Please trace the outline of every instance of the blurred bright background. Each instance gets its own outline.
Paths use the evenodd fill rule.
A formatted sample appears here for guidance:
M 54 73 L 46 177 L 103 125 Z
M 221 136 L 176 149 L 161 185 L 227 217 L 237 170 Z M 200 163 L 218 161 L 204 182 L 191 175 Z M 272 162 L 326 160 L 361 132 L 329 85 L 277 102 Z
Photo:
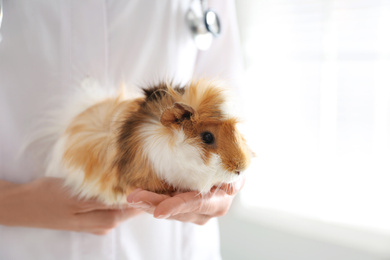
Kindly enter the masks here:
M 247 173 L 247 184 L 228 216 L 221 219 L 222 246 L 224 259 L 258 259 L 262 260 L 329 259 L 343 260 L 358 259 L 390 259 L 390 0 L 236 0 L 237 14 L 246 69 L 243 91 L 246 121 L 245 135 L 257 156 Z

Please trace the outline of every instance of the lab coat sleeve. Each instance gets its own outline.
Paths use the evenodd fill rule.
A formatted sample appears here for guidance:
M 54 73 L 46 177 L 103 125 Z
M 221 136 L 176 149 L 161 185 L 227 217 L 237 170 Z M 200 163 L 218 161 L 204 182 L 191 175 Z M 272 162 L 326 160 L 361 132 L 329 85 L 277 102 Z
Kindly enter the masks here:
M 241 85 L 243 70 L 243 62 L 241 54 L 239 33 L 236 14 L 235 4 L 234 0 L 216 0 L 212 1 L 209 1 L 209 8 L 214 9 L 218 14 L 220 19 L 222 32 L 220 37 L 214 39 L 212 45 L 208 50 L 204 51 L 199 50 L 194 71 L 194 77 L 197 78 L 204 78 L 203 77 L 223 80 L 233 87 L 235 92 L 239 94 Z

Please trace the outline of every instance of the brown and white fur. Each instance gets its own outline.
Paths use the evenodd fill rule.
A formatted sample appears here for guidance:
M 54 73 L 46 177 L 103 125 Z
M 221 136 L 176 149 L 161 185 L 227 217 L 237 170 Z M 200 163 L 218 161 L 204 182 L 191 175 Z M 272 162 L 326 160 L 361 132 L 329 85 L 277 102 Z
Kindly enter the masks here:
M 236 128 L 237 119 L 230 116 L 225 110 L 226 101 L 224 90 L 211 82 L 203 80 L 190 83 L 183 88 L 170 86 L 167 82 L 144 89 L 144 96 L 137 98 L 128 98 L 121 94 L 94 102 L 88 105 L 72 106 L 74 116 L 69 119 L 60 132 L 48 158 L 47 175 L 60 175 L 66 179 L 66 183 L 78 194 L 86 198 L 95 197 L 107 204 L 121 204 L 126 202 L 126 195 L 136 188 L 141 188 L 160 193 L 191 190 L 207 193 L 213 186 L 233 182 L 239 178 L 241 172 L 247 168 L 250 162 L 251 153 L 245 141 Z M 206 142 L 202 139 L 205 133 L 211 133 L 214 137 L 213 142 Z

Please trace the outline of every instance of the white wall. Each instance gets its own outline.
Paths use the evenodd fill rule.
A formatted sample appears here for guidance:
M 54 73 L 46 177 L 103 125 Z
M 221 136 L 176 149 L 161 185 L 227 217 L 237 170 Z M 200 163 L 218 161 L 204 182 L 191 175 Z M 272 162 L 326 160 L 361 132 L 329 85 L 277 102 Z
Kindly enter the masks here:
M 222 252 L 224 260 L 323 260 L 390 260 L 389 158 L 390 144 L 390 0 L 236 0 L 243 51 L 252 80 L 250 85 L 253 99 L 248 98 L 246 105 L 252 105 L 256 121 L 252 128 L 255 138 L 260 139 L 256 171 L 249 172 L 242 198 L 246 200 L 243 205 L 238 199 L 228 215 L 220 219 Z M 262 127 L 255 128 L 259 120 Z M 324 155 L 315 153 L 322 149 Z M 307 158 L 316 157 L 318 161 Z M 253 95 L 254 89 L 258 94 Z
M 222 255 L 224 260 L 236 260 L 240 259 L 251 260 L 386 260 L 390 259 L 390 241 L 387 236 L 373 233 L 366 231 L 356 230 L 335 226 L 329 223 L 322 223 L 301 218 L 285 214 L 277 214 L 271 211 L 263 210 L 256 213 L 249 211 L 242 211 L 237 213 L 238 204 L 229 214 L 220 219 L 221 247 Z M 249 213 L 251 216 L 244 216 Z M 255 214 L 259 214 L 256 218 Z

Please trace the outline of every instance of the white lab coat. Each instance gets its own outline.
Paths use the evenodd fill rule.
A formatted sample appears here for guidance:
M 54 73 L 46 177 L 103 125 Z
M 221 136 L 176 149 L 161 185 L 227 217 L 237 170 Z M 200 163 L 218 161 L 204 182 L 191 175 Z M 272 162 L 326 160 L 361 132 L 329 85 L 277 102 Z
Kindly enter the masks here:
M 209 1 L 209 5 L 221 15 L 223 35 L 215 40 L 208 51 L 198 52 L 184 18 L 191 0 L 33 0 L 5 0 L 3 24 L 0 30 L 3 39 L 0 44 L 0 179 L 22 184 L 43 176 L 42 154 L 38 148 L 34 153 L 17 156 L 26 136 L 45 110 L 55 108 L 56 98 L 70 95 L 83 79 L 88 77 L 97 80 L 107 88 L 117 88 L 123 82 L 131 86 L 141 86 L 172 77 L 177 82 L 186 82 L 193 77 L 208 76 L 221 78 L 236 82 L 241 65 L 233 1 Z M 83 233 L 29 228 L 0 226 L 0 259 L 40 259 L 72 260 L 81 259 L 157 259 L 161 260 L 220 259 L 218 227 L 216 219 L 203 226 L 166 220 L 158 220 L 147 214 L 143 214 L 125 222 L 104 237 Z

